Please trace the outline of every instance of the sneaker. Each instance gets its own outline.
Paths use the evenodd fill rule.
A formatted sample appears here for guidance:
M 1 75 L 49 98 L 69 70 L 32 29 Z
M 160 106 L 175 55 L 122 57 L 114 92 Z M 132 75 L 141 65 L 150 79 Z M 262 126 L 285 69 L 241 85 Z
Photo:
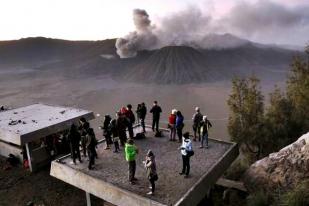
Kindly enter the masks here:
M 149 185 L 149 189 L 152 189 L 151 185 L 150 187 Z
M 208 145 L 207 144 L 206 149 L 208 149 Z
M 201 148 L 203 148 L 203 146 L 198 147 Z
M 131 181 L 130 182 L 131 185 L 135 185 L 135 182 Z
M 151 191 L 146 194 L 148 195 L 153 195 L 153 192 Z
M 114 150 L 113 153 L 118 153 L 118 150 Z
M 184 175 L 186 173 L 180 172 L 179 175 Z
M 135 178 L 132 178 L 133 181 L 137 181 L 138 179 L 134 177 Z
M 185 175 L 184 178 L 189 178 L 189 175 Z
M 76 162 L 71 161 L 70 164 L 72 165 L 76 165 Z

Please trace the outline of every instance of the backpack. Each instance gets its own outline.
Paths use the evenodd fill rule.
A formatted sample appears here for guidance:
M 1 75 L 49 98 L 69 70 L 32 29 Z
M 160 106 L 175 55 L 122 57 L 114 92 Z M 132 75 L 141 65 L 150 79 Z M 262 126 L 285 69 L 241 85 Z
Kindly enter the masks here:
M 136 139 L 142 139 L 146 138 L 145 134 L 143 133 L 137 133 L 135 137 L 133 138 Z
M 163 137 L 162 132 L 160 131 L 156 131 L 155 136 L 156 137 Z
M 190 157 L 194 155 L 194 151 L 192 150 L 187 150 L 186 153 L 187 151 L 187 156 Z

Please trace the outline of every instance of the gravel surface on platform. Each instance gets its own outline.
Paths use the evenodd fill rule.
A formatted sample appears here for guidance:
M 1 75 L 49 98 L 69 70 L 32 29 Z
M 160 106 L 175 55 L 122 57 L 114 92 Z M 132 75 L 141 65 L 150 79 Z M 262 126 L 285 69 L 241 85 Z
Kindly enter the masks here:
M 184 176 L 178 175 L 182 168 L 182 160 L 180 151 L 177 149 L 181 144 L 177 142 L 169 142 L 168 133 L 164 132 L 165 137 L 155 139 L 153 131 L 147 130 L 146 139 L 138 140 L 134 140 L 139 149 L 139 153 L 137 156 L 137 166 L 136 177 L 138 180 L 136 185 L 129 184 L 128 177 L 128 165 L 125 160 L 123 148 L 120 153 L 113 153 L 112 149 L 110 150 L 104 150 L 105 143 L 100 144 L 97 150 L 99 157 L 96 161 L 95 170 L 88 171 L 87 166 L 88 161 L 84 161 L 82 164 L 72 165 L 68 163 L 72 160 L 69 158 L 64 159 L 68 166 L 81 170 L 89 175 L 97 177 L 120 187 L 130 191 L 168 205 L 176 203 L 219 159 L 230 147 L 232 145 L 210 140 L 208 149 L 199 149 L 199 142 L 193 142 L 193 146 L 195 154 L 191 159 L 191 170 L 189 178 L 185 179 Z M 154 153 L 156 157 L 157 169 L 159 179 L 156 183 L 156 188 L 155 195 L 150 197 L 145 194 L 149 191 L 149 183 L 146 176 L 146 171 L 142 162 L 145 158 L 148 149 L 151 149 Z M 139 130 L 137 127 L 136 132 Z

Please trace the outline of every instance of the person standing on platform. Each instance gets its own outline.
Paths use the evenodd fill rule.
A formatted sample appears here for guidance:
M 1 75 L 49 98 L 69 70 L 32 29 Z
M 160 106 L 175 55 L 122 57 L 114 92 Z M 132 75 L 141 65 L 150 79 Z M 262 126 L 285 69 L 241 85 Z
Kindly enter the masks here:
M 184 127 L 184 118 L 181 112 L 179 111 L 177 111 L 176 116 L 176 129 L 178 137 L 178 142 L 181 143 L 182 141 L 182 131 Z
M 78 158 L 79 162 L 82 163 L 80 152 L 79 146 L 81 138 L 80 133 L 79 133 L 75 124 L 72 124 L 68 135 L 69 143 L 70 141 L 71 155 L 73 160 L 73 164 L 76 164 L 76 158 Z
M 140 124 L 140 121 L 141 117 L 140 119 L 141 114 L 140 116 L 141 110 L 141 104 L 139 104 L 137 105 L 136 114 L 137 120 L 137 124 Z
M 103 131 L 103 135 L 105 138 L 106 142 L 106 146 L 105 150 L 110 149 L 110 145 L 112 144 L 111 134 L 112 136 L 110 124 L 112 119 L 110 115 L 106 114 L 104 118 L 103 127 L 102 126 Z
M 95 159 L 97 154 L 96 151 L 97 140 L 96 139 L 95 134 L 92 128 L 89 128 L 86 135 L 87 139 L 86 145 L 89 158 L 89 160 L 88 169 L 90 170 L 94 169 Z
M 144 133 L 146 132 L 145 127 L 145 120 L 147 112 L 147 110 L 146 106 L 144 102 L 141 103 L 140 113 L 140 117 L 141 125 L 143 129 L 143 133 Z
M 115 119 L 113 119 L 110 124 L 109 127 L 110 125 L 110 129 L 112 136 L 112 140 L 114 144 L 114 153 L 118 153 L 119 149 L 120 151 L 119 144 L 119 130 L 117 124 L 117 120 Z M 117 114 L 116 115 L 117 117 Z
M 169 118 L 168 122 L 169 121 L 168 127 L 170 130 L 170 139 L 168 140 L 172 141 L 175 141 L 176 131 L 176 116 L 177 110 L 175 109 L 173 109 L 171 114 L 170 114 Z
M 201 108 L 197 107 L 195 108 L 195 112 L 192 119 L 193 120 L 193 124 L 192 126 L 194 134 L 194 136 L 193 140 L 196 141 L 197 137 L 197 134 L 195 133 L 198 133 L 198 138 L 199 142 L 201 140 L 200 125 L 202 121 L 203 117 L 203 116 L 200 111 L 200 109 Z
M 204 146 L 203 142 L 205 141 L 206 143 L 206 150 L 208 147 L 208 132 L 210 127 L 212 127 L 212 125 L 208 119 L 207 120 L 207 116 L 203 116 L 203 121 L 201 123 L 201 131 L 202 137 L 200 149 L 201 148 L 205 147 Z
M 128 120 L 128 125 L 127 125 L 128 127 L 129 137 L 132 138 L 134 137 L 133 126 L 135 122 L 135 116 L 132 110 L 132 105 L 130 104 L 127 105 L 127 110 L 125 114 L 125 115 Z
M 87 140 L 86 139 L 87 131 L 90 127 L 89 121 L 88 123 L 84 117 L 82 117 L 79 121 L 80 125 L 79 127 L 79 131 L 81 135 L 81 143 L 83 151 L 84 158 L 85 157 L 87 157 L 87 153 L 86 144 Z
M 156 132 L 159 132 L 159 127 L 160 113 L 162 113 L 162 110 L 160 106 L 158 106 L 158 102 L 156 101 L 155 100 L 152 108 L 150 111 L 150 113 L 154 114 L 153 115 L 152 130 L 155 131 L 156 129 Z
M 128 120 L 125 115 L 126 114 L 124 114 L 120 112 L 118 112 L 117 115 L 118 116 L 117 119 L 117 125 L 118 133 L 121 145 L 122 146 L 124 147 L 127 140 L 127 136 L 126 131 L 128 124 Z
M 145 162 L 144 162 L 146 169 L 147 173 L 147 177 L 151 185 L 151 191 L 146 194 L 150 195 L 153 195 L 155 191 L 155 181 L 159 180 L 158 179 L 157 171 L 156 167 L 155 156 L 151 150 L 150 149 L 147 153 Z
M 134 143 L 135 142 L 131 139 L 128 139 L 127 143 L 125 145 L 125 156 L 127 163 L 128 161 L 129 176 L 129 180 L 130 184 L 134 185 L 137 180 L 135 177 L 136 167 L 136 156 L 138 153 L 138 149 Z
M 183 177 L 188 178 L 190 171 L 190 157 L 194 154 L 193 151 L 192 143 L 189 136 L 189 132 L 186 132 L 185 134 L 184 132 L 182 144 L 180 148 L 183 162 L 182 167 L 182 172 L 178 173 L 181 175 L 186 175 Z

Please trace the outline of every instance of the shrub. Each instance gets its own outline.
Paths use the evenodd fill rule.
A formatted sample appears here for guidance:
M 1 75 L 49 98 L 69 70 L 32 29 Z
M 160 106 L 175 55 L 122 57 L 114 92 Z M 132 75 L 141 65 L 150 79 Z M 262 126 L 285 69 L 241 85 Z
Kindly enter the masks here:
M 263 191 L 259 191 L 255 193 L 248 196 L 247 201 L 247 205 L 252 206 L 266 206 L 270 205 L 270 199 L 267 194 L 266 195 Z
M 283 197 L 281 198 L 282 204 L 280 205 L 297 206 L 308 206 L 309 204 L 309 180 L 307 180 L 296 187 L 294 190 L 287 193 L 283 195 Z

